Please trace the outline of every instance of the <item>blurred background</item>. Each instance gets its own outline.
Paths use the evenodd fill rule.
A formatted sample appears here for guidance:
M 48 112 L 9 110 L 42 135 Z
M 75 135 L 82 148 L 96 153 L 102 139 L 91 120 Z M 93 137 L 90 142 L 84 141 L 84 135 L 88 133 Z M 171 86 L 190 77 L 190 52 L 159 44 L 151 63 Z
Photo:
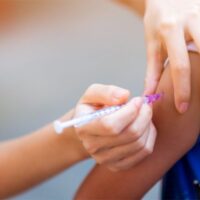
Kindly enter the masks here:
M 38 5 L 29 3 L 12 6 L 4 14 L 4 19 L 1 24 L 0 43 L 0 89 L 1 93 L 0 114 L 0 140 L 11 139 L 31 132 L 62 115 L 75 105 L 77 101 L 84 91 L 90 84 L 95 83 L 113 84 L 127 88 L 132 92 L 132 95 L 140 95 L 142 92 L 146 61 L 144 39 L 142 21 L 134 15 L 132 11 L 128 10 L 122 6 L 106 0 L 66 0 L 63 4 L 46 3 Z M 88 160 L 73 167 L 63 173 L 33 189 L 17 197 L 12 200 L 58 199 L 72 199 L 75 192 L 81 182 L 94 164 L 93 160 Z M 159 199 L 159 183 L 143 198 L 146 200 L 152 200 Z

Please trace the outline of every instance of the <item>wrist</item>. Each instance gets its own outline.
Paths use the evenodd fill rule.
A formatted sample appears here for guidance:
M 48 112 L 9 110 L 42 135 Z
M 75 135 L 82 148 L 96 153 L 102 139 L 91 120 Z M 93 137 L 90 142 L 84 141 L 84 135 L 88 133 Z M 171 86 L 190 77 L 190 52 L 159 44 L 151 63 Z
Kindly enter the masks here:
M 74 157 L 74 161 L 76 162 L 89 158 L 89 156 L 88 152 L 87 152 L 82 144 L 81 140 L 79 139 L 77 135 L 74 127 L 72 127 L 64 130 L 64 131 L 60 137 L 61 137 L 66 141 L 67 145 L 71 147 L 71 153 Z M 67 121 L 72 119 L 74 115 L 74 110 L 72 110 L 66 114 L 62 117 L 61 116 L 60 121 Z M 69 151 L 68 147 L 67 149 L 66 147 L 66 151 Z

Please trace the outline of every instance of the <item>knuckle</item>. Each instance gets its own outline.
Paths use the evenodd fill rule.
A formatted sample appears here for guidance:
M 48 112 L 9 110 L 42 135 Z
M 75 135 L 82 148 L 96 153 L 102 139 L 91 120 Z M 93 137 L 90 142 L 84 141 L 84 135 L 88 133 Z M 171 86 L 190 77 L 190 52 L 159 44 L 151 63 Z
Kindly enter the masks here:
M 75 130 L 77 134 L 81 134 L 85 132 L 84 129 L 85 128 L 79 127 L 75 127 Z
M 118 135 L 120 132 L 120 130 L 116 124 L 112 129 L 112 134 L 114 135 Z
M 110 157 L 107 155 L 106 155 L 99 157 L 96 161 L 98 162 L 96 163 L 103 164 L 108 164 L 110 161 Z
M 138 127 L 137 126 L 133 126 L 131 129 L 132 134 L 135 140 L 136 138 L 136 140 L 139 139 L 141 136 L 141 134 Z
M 200 14 L 199 6 L 193 6 L 193 8 L 191 10 L 189 15 L 191 16 L 189 17 L 193 19 L 194 18 L 199 18 Z
M 100 149 L 96 146 L 98 145 L 90 144 L 89 144 L 88 148 L 86 149 L 90 154 L 94 154 Z
M 153 147 L 146 147 L 143 149 L 145 156 L 147 156 L 153 153 Z
M 135 125 L 133 125 L 131 129 L 132 133 L 134 133 L 134 134 L 137 138 L 138 131 L 138 127 Z
M 175 73 L 180 74 L 187 74 L 189 69 L 188 65 L 184 62 L 180 61 L 175 63 L 174 64 L 173 66 Z
M 103 164 L 102 158 L 100 157 L 95 158 L 97 157 L 92 157 L 95 159 L 96 163 L 101 164 L 99 165 Z
M 124 172 L 125 170 L 129 170 L 130 168 L 134 166 L 134 164 L 130 164 L 128 165 L 123 167 Z
M 114 124 L 112 124 L 114 123 L 109 120 L 105 118 L 106 119 L 102 119 L 101 123 L 102 121 L 102 125 L 105 131 L 106 131 L 113 134 L 118 134 L 119 133 L 118 126 Z
M 101 120 L 102 125 L 106 131 L 112 132 L 113 128 L 112 123 L 105 118 Z
M 140 161 L 140 160 L 146 157 L 148 156 L 145 154 L 144 153 L 143 158 L 141 158 L 141 155 L 140 158 L 136 158 L 135 156 L 131 157 L 128 157 L 112 164 L 112 168 L 113 167 L 118 170 L 120 171 L 124 170 L 128 170 L 133 167 L 137 165 Z
M 138 140 L 137 143 L 139 149 L 145 149 L 145 141 L 141 140 Z
M 163 18 L 160 22 L 158 26 L 158 29 L 161 34 L 161 35 L 165 35 L 166 34 L 170 31 L 174 29 L 175 29 L 175 28 L 177 25 L 177 20 L 173 17 L 165 17 L 167 18 Z
M 124 171 L 128 169 L 128 168 L 122 165 L 123 166 L 118 167 L 119 172 L 120 171 Z
M 84 128 L 76 128 L 76 133 L 79 138 L 79 139 L 83 140 L 86 134 L 86 130 L 85 132 Z
M 136 112 L 137 114 L 138 109 L 139 108 L 135 106 L 135 105 L 134 103 L 134 107 L 132 107 L 130 106 L 128 111 L 127 114 L 127 118 L 133 118 L 131 117 L 135 116 Z M 128 107 L 127 106 L 127 108 L 128 108 Z
M 127 141 L 132 142 L 136 141 L 138 138 L 136 137 L 139 137 L 130 131 L 128 131 L 126 137 L 127 135 Z
M 108 169 L 113 172 L 119 172 L 120 170 L 118 168 L 111 166 L 109 166 Z
M 92 155 L 93 154 L 97 153 L 98 152 L 100 148 L 97 142 L 96 144 L 95 142 L 85 138 L 83 140 L 83 145 L 86 150 L 87 152 L 88 150 L 88 153 Z
M 124 169 L 124 168 L 123 164 L 119 163 L 116 163 L 115 166 L 114 170 L 115 168 L 116 171 L 115 172 L 123 171 Z
M 124 171 L 130 169 L 131 165 L 130 163 L 126 163 L 125 161 L 121 161 L 115 164 L 115 168 L 119 171 Z
M 173 67 L 174 67 L 175 74 L 176 73 L 181 73 L 182 69 L 182 67 L 181 63 L 175 63 Z
M 138 140 L 140 139 L 141 135 L 141 133 L 139 132 L 134 132 L 135 139 Z
M 101 118 L 101 123 L 103 127 L 106 131 L 112 131 L 112 127 L 113 128 L 111 123 L 105 118 L 103 118 L 102 120 Z

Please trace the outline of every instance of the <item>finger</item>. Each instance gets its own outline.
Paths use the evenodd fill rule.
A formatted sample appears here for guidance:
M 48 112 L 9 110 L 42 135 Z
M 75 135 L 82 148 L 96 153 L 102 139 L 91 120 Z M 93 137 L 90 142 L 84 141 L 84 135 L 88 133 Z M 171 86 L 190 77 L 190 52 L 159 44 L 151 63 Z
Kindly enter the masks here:
M 110 169 L 114 171 L 125 170 L 129 169 L 134 166 L 141 162 L 143 160 L 153 152 L 154 144 L 155 144 L 156 134 L 155 128 L 152 125 L 151 127 L 148 136 L 146 144 L 143 149 L 142 149 L 137 153 L 118 162 L 111 165 L 109 168 Z
M 170 34 L 166 34 L 164 37 L 170 62 L 171 71 L 172 75 L 174 91 L 175 100 L 175 104 L 177 109 L 180 113 L 184 113 L 188 108 L 190 98 L 191 88 L 191 74 L 190 63 L 187 49 L 184 36 L 184 32 L 183 31 L 178 29 L 174 29 Z
M 96 110 L 94 106 L 91 106 L 87 104 L 79 104 L 76 108 L 76 113 L 75 111 L 74 118 L 78 117 L 77 118 L 88 114 L 96 111 Z
M 146 148 L 149 153 L 152 153 L 154 148 L 157 134 L 157 132 L 152 122 L 150 125 L 150 129 L 146 145 Z
M 143 101 L 142 98 L 138 97 L 136 98 L 134 98 L 129 102 L 125 105 L 119 110 L 114 113 L 104 117 L 103 118 L 99 120 L 99 130 L 103 130 L 105 131 L 101 131 L 100 135 L 104 134 L 113 134 L 115 135 L 121 133 L 130 123 L 134 121 L 135 117 L 136 118 Z
M 154 93 L 159 82 L 163 68 L 162 70 L 162 62 L 161 47 L 161 43 L 156 38 L 152 37 L 148 38 L 146 35 L 146 40 L 147 40 L 146 44 L 147 50 L 147 68 L 145 80 L 145 89 L 144 94 L 150 94 Z
M 118 87 L 110 85 L 93 84 L 93 85 L 89 87 L 81 99 L 80 102 L 86 104 L 91 104 L 108 105 L 115 105 L 124 103 L 128 100 L 130 93 L 128 90 Z
M 149 132 L 149 128 L 147 128 L 141 137 L 136 141 L 128 144 L 115 147 L 110 149 L 106 149 L 98 152 L 93 155 L 96 161 L 100 164 L 109 164 L 114 162 L 118 162 L 118 161 L 123 159 L 132 155 L 134 155 L 142 149 L 143 149 L 146 143 L 148 136 Z
M 140 105 L 142 102 L 142 98 L 137 98 L 139 97 L 135 98 L 125 105 L 119 110 L 114 113 L 100 119 L 95 120 L 87 125 L 82 126 L 84 127 L 79 127 L 77 130 L 82 134 L 90 134 L 98 136 L 106 136 L 119 134 L 122 130 L 123 129 L 131 123 L 137 115 Z
M 133 142 L 137 142 L 135 141 L 139 139 L 131 132 L 125 131 L 127 132 L 117 135 L 100 136 L 85 134 L 86 135 L 82 135 L 82 141 L 84 141 L 86 147 L 89 152 L 88 148 L 89 149 L 91 149 L 91 152 L 89 153 L 95 153 L 100 150 L 104 150 L 109 149 L 127 144 L 129 144 Z M 141 135 L 142 137 L 142 134 Z
M 194 19 L 189 22 L 191 23 L 188 23 L 188 31 L 193 39 L 195 44 L 198 49 L 199 53 L 200 51 L 200 28 L 199 26 L 200 18 L 196 18 L 198 19 Z
M 126 132 L 131 132 L 133 134 L 133 138 L 137 139 L 140 138 L 144 131 L 149 125 L 151 121 L 152 117 L 152 110 L 151 106 L 147 104 L 143 104 L 141 108 L 137 118 L 136 119 L 125 131 Z
M 115 163 L 108 167 L 113 171 L 127 170 L 136 165 L 144 159 L 150 154 L 152 153 L 146 150 L 141 150 L 141 151 L 137 153 L 137 154 L 124 159 L 116 163 Z

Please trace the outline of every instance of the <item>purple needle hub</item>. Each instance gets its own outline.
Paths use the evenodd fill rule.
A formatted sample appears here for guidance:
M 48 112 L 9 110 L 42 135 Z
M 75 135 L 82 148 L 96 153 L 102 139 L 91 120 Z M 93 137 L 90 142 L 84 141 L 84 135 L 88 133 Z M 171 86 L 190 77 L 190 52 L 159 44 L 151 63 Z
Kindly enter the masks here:
M 158 93 L 158 94 L 147 95 L 145 96 L 146 100 L 146 104 L 147 102 L 149 104 L 154 102 L 160 99 L 163 95 L 162 93 Z

